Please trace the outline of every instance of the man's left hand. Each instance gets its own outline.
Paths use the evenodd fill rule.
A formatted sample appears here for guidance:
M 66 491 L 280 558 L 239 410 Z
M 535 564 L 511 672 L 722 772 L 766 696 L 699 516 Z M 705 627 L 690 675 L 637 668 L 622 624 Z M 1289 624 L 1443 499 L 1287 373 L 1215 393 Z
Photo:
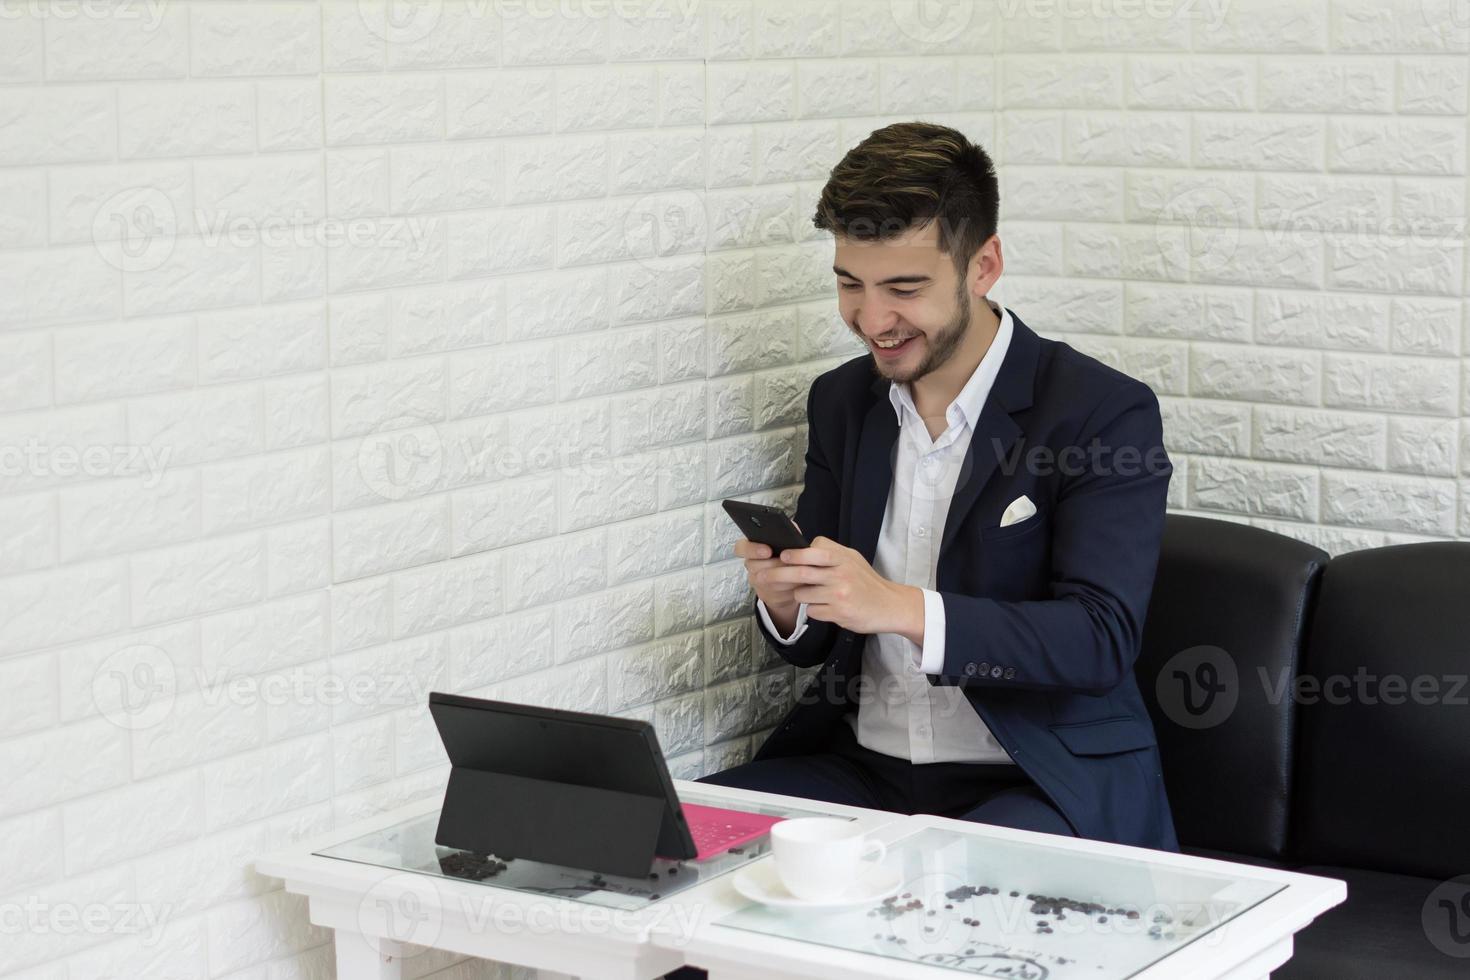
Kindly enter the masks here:
M 808 618 L 830 622 L 860 634 L 899 633 L 922 645 L 924 609 L 922 591 L 915 587 L 892 582 L 876 572 L 861 553 L 824 536 L 817 536 L 807 548 L 782 550 L 782 566 L 771 568 L 762 573 L 772 581 L 798 585 L 791 595 L 799 602 L 806 603 Z

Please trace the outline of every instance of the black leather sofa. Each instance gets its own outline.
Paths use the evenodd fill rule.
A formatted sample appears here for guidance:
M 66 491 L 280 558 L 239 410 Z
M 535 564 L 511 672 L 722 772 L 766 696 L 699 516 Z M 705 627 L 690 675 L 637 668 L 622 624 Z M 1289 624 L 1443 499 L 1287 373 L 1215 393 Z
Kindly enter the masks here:
M 1136 673 L 1153 715 L 1178 835 L 1186 852 L 1342 878 L 1348 886 L 1347 902 L 1324 914 L 1296 937 L 1294 956 L 1272 977 L 1293 980 L 1470 977 L 1470 683 L 1470 543 L 1425 543 L 1367 549 L 1333 558 L 1315 547 L 1256 527 L 1170 514 Z

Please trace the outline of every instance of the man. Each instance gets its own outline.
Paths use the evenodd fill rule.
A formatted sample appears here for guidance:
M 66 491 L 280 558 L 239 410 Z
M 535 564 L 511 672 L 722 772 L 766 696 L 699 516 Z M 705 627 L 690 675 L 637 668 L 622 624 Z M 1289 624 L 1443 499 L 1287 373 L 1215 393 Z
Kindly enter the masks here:
M 833 233 L 840 313 L 869 352 L 817 377 L 809 392 L 805 482 L 794 517 L 811 544 L 771 558 L 770 548 L 743 539 L 736 547 L 754 590 L 760 631 L 785 659 L 800 668 L 821 665 L 795 706 L 750 761 L 701 781 L 910 813 L 925 812 L 1033 830 L 1177 851 L 1153 730 L 1132 673 L 1158 558 L 1170 473 L 1157 400 L 1149 387 L 1059 342 L 1042 339 L 1015 315 L 986 298 L 1003 271 L 996 177 L 988 155 L 952 128 L 905 122 L 874 131 L 835 167 L 818 203 L 814 224 Z

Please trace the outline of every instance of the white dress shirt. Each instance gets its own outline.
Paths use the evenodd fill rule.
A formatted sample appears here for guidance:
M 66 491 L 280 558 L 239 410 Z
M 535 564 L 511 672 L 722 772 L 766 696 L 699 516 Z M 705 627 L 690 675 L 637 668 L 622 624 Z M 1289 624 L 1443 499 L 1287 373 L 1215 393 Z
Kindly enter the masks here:
M 947 429 L 933 440 L 915 406 L 907 384 L 890 383 L 889 396 L 899 423 L 893 478 L 872 565 L 885 579 L 922 588 L 925 615 L 923 648 L 898 633 L 875 633 L 865 637 L 858 711 L 848 715 L 859 743 L 870 749 L 917 763 L 944 762 L 1013 763 L 958 686 L 932 685 L 924 675 L 941 673 L 944 664 L 945 612 L 936 584 L 938 556 L 951 500 L 981 410 L 989 394 L 1011 340 L 1013 325 L 1009 311 L 986 299 L 1000 320 L 996 337 L 974 372 L 946 411 Z M 807 628 L 807 604 L 801 603 L 791 636 L 782 637 L 759 598 L 757 611 L 774 637 L 790 646 Z

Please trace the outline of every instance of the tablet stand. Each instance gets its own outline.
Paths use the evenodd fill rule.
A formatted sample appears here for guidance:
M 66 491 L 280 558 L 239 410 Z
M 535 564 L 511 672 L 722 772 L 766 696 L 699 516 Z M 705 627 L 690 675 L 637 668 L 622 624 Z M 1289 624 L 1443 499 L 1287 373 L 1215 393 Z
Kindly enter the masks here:
M 460 767 L 452 767 L 434 842 L 442 846 L 508 858 L 520 858 L 615 875 L 646 878 L 654 861 L 664 804 L 663 798 Z

